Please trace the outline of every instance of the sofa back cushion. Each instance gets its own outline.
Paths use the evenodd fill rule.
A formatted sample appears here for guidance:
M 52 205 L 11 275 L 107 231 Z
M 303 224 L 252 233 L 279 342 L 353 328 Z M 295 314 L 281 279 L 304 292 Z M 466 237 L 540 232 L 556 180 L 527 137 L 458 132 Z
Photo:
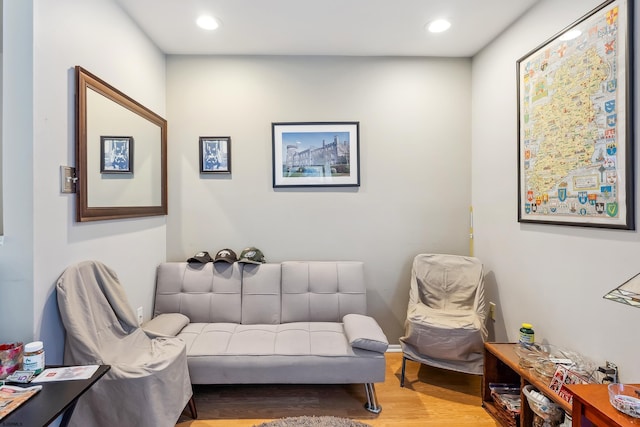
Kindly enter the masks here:
M 154 316 L 164 313 L 181 313 L 188 317 L 192 323 L 224 322 L 235 323 L 240 323 L 242 312 L 242 282 L 241 265 L 237 263 L 232 264 L 222 263 L 190 264 L 186 262 L 168 262 L 158 265 L 154 311 Z
M 279 324 L 281 320 L 281 265 L 276 263 L 254 264 L 243 264 L 242 283 L 242 324 Z
M 222 263 L 190 264 L 186 262 L 166 262 L 159 265 L 157 271 L 154 317 L 164 313 L 180 313 L 188 317 L 191 323 L 275 324 L 297 322 L 341 322 L 346 314 L 366 314 L 366 295 L 363 263 L 356 261 L 288 261 L 282 263 L 248 264 L 236 263 L 232 264 Z
M 298 322 L 342 322 L 342 318 L 347 314 L 366 314 L 366 292 L 364 280 L 364 263 L 356 261 L 333 262 L 311 261 L 288 261 L 281 264 L 282 276 L 282 306 L 281 323 Z

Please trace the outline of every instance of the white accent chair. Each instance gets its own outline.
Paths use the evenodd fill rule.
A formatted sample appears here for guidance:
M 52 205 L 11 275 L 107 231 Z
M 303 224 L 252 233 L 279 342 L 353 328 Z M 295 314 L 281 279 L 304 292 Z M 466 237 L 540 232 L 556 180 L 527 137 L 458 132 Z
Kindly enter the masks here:
M 115 426 L 158 427 L 174 427 L 188 402 L 192 417 L 196 417 L 186 355 L 185 343 L 177 338 L 150 338 L 141 328 L 114 271 L 98 261 L 85 261 L 68 267 L 57 281 L 57 298 L 59 310 L 66 333 L 64 363 L 68 365 L 110 365 L 110 370 L 79 399 L 70 420 L 70 426 L 110 427 Z
M 403 356 L 401 379 L 401 386 L 404 386 L 406 359 L 432 366 L 472 374 L 482 375 L 483 371 L 484 342 L 487 338 L 483 264 L 476 258 L 444 254 L 419 254 L 414 258 L 411 277 L 409 300 L 405 325 L 405 334 L 400 339 Z

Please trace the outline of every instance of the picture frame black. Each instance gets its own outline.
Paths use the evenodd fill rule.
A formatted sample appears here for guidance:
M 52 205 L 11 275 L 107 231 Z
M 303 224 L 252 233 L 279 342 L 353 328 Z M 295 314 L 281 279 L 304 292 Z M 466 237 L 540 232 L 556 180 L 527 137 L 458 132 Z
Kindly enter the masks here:
M 518 102 L 518 221 L 522 223 L 536 223 L 635 230 L 633 143 L 634 139 L 633 110 L 633 2 L 626 0 L 608 0 L 589 12 L 542 44 L 517 60 Z
M 200 173 L 205 174 L 231 174 L 231 139 L 228 135 L 221 137 L 199 137 L 199 155 Z
M 294 187 L 360 187 L 359 132 L 359 121 L 344 121 L 342 122 L 272 122 L 272 160 L 273 188 Z
M 134 139 L 130 136 L 100 136 L 100 172 L 103 174 L 132 174 L 134 165 Z

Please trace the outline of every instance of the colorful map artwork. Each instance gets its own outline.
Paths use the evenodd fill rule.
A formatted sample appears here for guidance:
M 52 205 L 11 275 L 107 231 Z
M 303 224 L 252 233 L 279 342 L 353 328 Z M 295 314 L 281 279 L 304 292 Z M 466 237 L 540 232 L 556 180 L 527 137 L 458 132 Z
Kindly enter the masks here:
M 571 30 L 579 29 L 581 33 L 576 39 L 564 40 L 560 36 L 519 61 L 520 179 L 521 218 L 555 221 L 611 221 L 626 217 L 624 186 L 625 154 L 620 145 L 625 132 L 623 115 L 625 104 L 624 81 L 618 81 L 618 71 L 624 69 L 624 52 L 620 51 L 621 34 L 618 16 L 619 6 L 603 8 Z

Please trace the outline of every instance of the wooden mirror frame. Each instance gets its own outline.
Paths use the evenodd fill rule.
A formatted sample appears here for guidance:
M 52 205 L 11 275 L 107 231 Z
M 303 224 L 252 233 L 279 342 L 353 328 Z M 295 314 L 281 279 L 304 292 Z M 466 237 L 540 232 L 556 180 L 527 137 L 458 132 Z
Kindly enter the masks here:
M 77 221 L 81 222 L 163 215 L 167 215 L 167 121 L 161 117 L 81 67 L 76 65 L 75 69 L 76 79 L 76 171 L 77 181 L 76 190 L 78 195 L 77 212 Z M 89 206 L 89 197 L 91 189 L 89 188 L 88 171 L 94 162 L 99 171 L 100 165 L 100 159 L 88 159 L 88 144 L 95 144 L 100 147 L 100 138 L 96 141 L 87 141 L 87 118 L 92 113 L 87 111 L 87 89 L 91 89 L 116 104 L 148 121 L 153 125 L 157 125 L 160 129 L 160 137 L 157 142 L 160 146 L 160 182 L 152 182 L 153 186 L 159 185 L 160 199 L 160 205 L 135 205 L 121 206 L 109 203 L 108 206 Z M 152 193 L 159 188 L 155 188 L 148 192 Z M 136 179 L 131 174 L 129 179 Z M 135 121 L 137 116 L 132 116 Z M 115 129 L 115 135 L 119 129 Z

